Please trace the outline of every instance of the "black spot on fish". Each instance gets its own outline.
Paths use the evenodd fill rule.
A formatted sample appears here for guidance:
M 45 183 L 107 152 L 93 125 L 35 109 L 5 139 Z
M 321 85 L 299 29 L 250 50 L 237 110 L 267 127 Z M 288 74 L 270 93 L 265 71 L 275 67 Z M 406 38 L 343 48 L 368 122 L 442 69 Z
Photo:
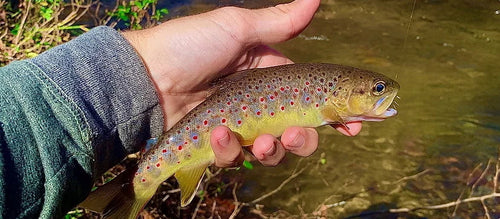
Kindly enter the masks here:
M 320 78 L 320 82 L 323 83 L 324 83 L 325 79 L 324 81 L 324 78 Z

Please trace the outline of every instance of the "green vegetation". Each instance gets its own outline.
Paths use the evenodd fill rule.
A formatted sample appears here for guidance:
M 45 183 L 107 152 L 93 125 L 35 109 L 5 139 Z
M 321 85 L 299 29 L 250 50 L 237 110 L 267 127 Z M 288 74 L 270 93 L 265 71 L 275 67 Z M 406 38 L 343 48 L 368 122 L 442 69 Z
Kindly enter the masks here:
M 16 60 L 31 58 L 48 49 L 65 42 L 87 31 L 94 26 L 102 25 L 106 25 L 114 27 L 118 24 L 133 29 L 141 29 L 156 24 L 164 15 L 168 14 L 168 10 L 164 8 L 156 8 L 157 0 L 145 0 L 116 2 L 116 6 L 111 9 L 105 9 L 99 1 L 93 0 L 73 0 L 69 1 L 57 0 L 20 0 L 16 5 L 15 1 L 0 0 L 0 66 L 4 66 L 10 62 Z

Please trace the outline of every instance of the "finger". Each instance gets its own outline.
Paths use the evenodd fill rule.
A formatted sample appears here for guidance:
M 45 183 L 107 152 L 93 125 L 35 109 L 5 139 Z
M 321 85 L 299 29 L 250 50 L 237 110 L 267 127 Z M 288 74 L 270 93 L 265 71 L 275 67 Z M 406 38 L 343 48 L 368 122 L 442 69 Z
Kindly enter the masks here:
M 308 156 L 317 150 L 318 144 L 318 135 L 317 131 L 313 128 L 289 127 L 285 131 L 281 137 L 281 141 L 286 149 L 291 152 L 297 155 L 302 156 Z
M 246 55 L 242 58 L 241 62 L 237 64 L 237 70 L 242 70 L 254 68 L 261 68 L 287 64 L 293 64 L 293 61 L 291 60 L 283 54 L 276 50 L 266 45 L 260 45 L 248 51 Z
M 256 138 L 253 144 L 250 149 L 258 161 L 259 160 L 264 166 L 276 166 L 284 157 L 286 152 L 282 145 L 280 141 L 273 136 L 268 134 L 264 134 Z
M 212 149 L 215 155 L 215 165 L 219 167 L 233 167 L 240 166 L 244 159 L 244 156 L 240 145 L 236 137 L 230 129 L 224 126 L 219 126 L 214 129 L 211 133 L 210 141 L 212 146 Z
M 362 122 L 360 121 L 356 121 L 354 122 L 348 122 L 347 124 L 343 125 L 332 125 L 332 127 L 333 127 L 343 134 L 349 136 L 354 136 L 358 134 L 361 130 L 362 126 Z
M 254 36 L 257 43 L 267 44 L 281 42 L 293 38 L 305 29 L 312 19 L 314 14 L 319 6 L 321 0 L 296 0 L 287 4 L 281 4 L 274 7 L 267 8 L 254 11 L 251 21 L 252 21 L 256 31 Z

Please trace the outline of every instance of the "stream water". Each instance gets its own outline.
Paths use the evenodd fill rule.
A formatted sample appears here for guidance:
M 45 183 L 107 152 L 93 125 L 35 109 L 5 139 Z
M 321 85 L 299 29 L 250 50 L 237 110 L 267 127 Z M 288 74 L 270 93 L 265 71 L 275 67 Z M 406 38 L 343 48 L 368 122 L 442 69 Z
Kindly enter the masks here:
M 333 218 L 342 217 L 446 217 L 474 218 L 485 216 L 486 209 L 492 218 L 500 217 L 500 199 L 489 198 L 482 204 L 479 200 L 434 210 L 421 210 L 397 214 L 388 214 L 388 209 L 412 208 L 439 205 L 466 198 L 486 195 L 493 192 L 495 165 L 500 145 L 500 47 L 500 0 L 361 0 L 357 1 L 341 0 L 324 0 L 310 26 L 297 38 L 285 43 L 273 46 L 297 62 L 324 62 L 344 64 L 380 72 L 397 79 L 401 86 L 398 103 L 399 116 L 380 123 L 365 123 L 362 131 L 357 137 L 345 137 L 329 128 L 320 128 L 320 148 L 314 155 L 300 162 L 300 166 L 309 165 L 306 171 L 286 185 L 277 193 L 261 202 L 264 212 L 284 216 L 288 216 L 314 212 L 323 205 L 323 213 Z M 250 201 L 275 188 L 291 174 L 299 159 L 290 154 L 281 166 L 269 168 L 256 165 L 256 169 L 244 171 L 245 183 L 237 194 L 242 201 Z M 250 8 L 257 8 L 276 4 L 276 1 L 213 1 L 194 1 L 187 4 L 175 4 L 167 2 L 172 16 L 181 16 L 208 10 L 225 5 L 234 5 Z

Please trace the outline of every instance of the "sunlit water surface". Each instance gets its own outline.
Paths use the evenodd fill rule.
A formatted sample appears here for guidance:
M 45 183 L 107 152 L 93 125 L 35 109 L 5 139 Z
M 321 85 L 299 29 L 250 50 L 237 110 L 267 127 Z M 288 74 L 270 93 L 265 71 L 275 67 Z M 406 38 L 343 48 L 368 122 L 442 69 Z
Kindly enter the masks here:
M 363 216 L 384 218 L 389 215 L 376 212 L 385 212 L 390 209 L 410 208 L 443 204 L 462 198 L 478 196 L 492 193 L 495 162 L 500 144 L 500 15 L 500 2 L 493 0 L 486 1 L 460 0 L 453 1 L 437 0 L 416 1 L 382 0 L 339 1 L 325 0 L 308 28 L 294 40 L 273 46 L 297 62 L 324 62 L 344 64 L 380 72 L 396 79 L 401 85 L 397 109 L 400 115 L 380 123 L 365 123 L 362 131 L 357 137 L 345 137 L 330 128 L 320 128 L 320 148 L 313 156 L 301 161 L 300 166 L 309 164 L 309 169 L 286 185 L 277 193 L 261 202 L 266 213 L 281 212 L 281 216 L 311 213 L 323 204 L 328 217 L 342 217 Z M 268 168 L 257 165 L 255 169 L 245 171 L 245 184 L 237 194 L 242 201 L 250 201 L 275 188 L 291 174 L 299 159 L 289 154 L 284 163 L 278 167 Z M 405 217 L 447 217 L 455 215 L 467 218 L 484 217 L 486 207 L 492 219 L 500 217 L 500 199 L 486 199 L 484 205 L 477 201 L 437 210 L 421 210 L 399 215 Z M 258 1 L 196 1 L 186 5 L 179 4 L 171 9 L 171 16 L 181 16 L 208 10 L 225 5 L 234 5 L 250 8 L 269 6 L 278 2 Z M 480 177 L 489 160 L 493 161 L 490 168 Z M 469 191 L 476 181 L 473 194 Z

